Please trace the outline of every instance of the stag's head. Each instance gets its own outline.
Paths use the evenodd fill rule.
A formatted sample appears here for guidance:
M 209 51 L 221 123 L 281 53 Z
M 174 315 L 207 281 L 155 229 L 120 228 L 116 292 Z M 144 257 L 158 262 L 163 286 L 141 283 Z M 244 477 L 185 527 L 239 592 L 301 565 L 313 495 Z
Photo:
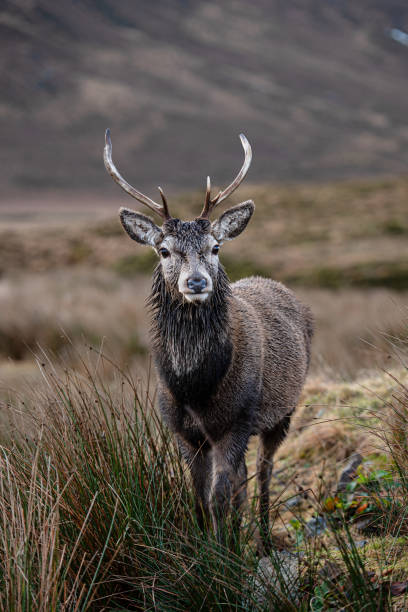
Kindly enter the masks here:
M 212 198 L 210 178 L 207 176 L 207 188 L 204 206 L 199 217 L 192 221 L 184 221 L 171 217 L 166 199 L 160 187 L 161 204 L 157 203 L 138 191 L 123 179 L 112 162 L 112 148 L 109 130 L 107 129 L 105 139 L 104 160 L 106 168 L 114 180 L 130 195 L 149 208 L 163 219 L 163 223 L 160 227 L 148 216 L 124 207 L 120 208 L 120 219 L 125 230 L 132 239 L 141 244 L 151 246 L 159 256 L 163 275 L 168 288 L 175 295 L 180 295 L 186 300 L 197 304 L 205 302 L 211 295 L 217 281 L 219 264 L 218 253 L 223 243 L 236 237 L 244 230 L 254 211 L 253 201 L 246 201 L 225 211 L 216 221 L 210 222 L 209 217 L 212 211 L 236 189 L 245 177 L 251 163 L 252 156 L 250 144 L 242 133 L 240 137 L 245 154 L 243 166 L 232 183 Z

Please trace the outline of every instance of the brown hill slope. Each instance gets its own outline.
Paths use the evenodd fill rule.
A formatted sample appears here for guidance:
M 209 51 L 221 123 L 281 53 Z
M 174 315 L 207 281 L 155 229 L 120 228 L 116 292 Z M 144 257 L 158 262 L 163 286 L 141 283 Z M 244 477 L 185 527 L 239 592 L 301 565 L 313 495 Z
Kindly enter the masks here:
M 221 182 L 229 178 L 241 159 L 237 133 L 244 130 L 254 145 L 255 157 L 251 178 L 255 181 L 341 177 L 359 174 L 403 173 L 408 153 L 408 125 L 406 113 L 408 47 L 391 38 L 391 28 L 408 29 L 408 6 L 401 0 L 386 2 L 366 0 L 350 5 L 342 0 L 272 1 L 228 0 L 224 3 L 177 0 L 160 1 L 92 0 L 77 2 L 42 0 L 5 0 L 0 11 L 0 113 L 3 122 L 0 186 L 7 191 L 45 188 L 113 189 L 106 177 L 100 160 L 104 127 L 111 126 L 118 165 L 143 189 L 158 184 L 174 188 L 199 186 L 208 172 Z
M 237 240 L 223 245 L 221 257 L 232 280 L 251 274 L 269 275 L 282 282 L 303 286 L 336 289 L 346 287 L 386 287 L 397 290 L 408 290 L 408 222 L 406 213 L 408 196 L 408 178 L 376 179 L 286 186 L 277 184 L 259 185 L 244 184 L 230 199 L 229 205 L 252 198 L 256 205 L 256 212 L 245 233 Z M 116 187 L 116 198 L 79 197 L 76 202 L 74 192 L 59 201 L 56 193 L 25 203 L 22 198 L 3 199 L 0 203 L 0 276 L 22 272 L 38 272 L 82 264 L 113 269 L 127 278 L 142 273 L 151 274 L 157 258 L 151 249 L 142 248 L 126 238 L 117 215 L 118 206 L 127 205 L 146 212 L 142 207 Z M 172 214 L 183 219 L 193 219 L 202 208 L 202 192 L 188 192 L 168 199 Z
M 259 273 L 285 282 L 311 307 L 316 319 L 312 370 L 336 378 L 343 376 L 355 378 L 364 368 L 389 367 L 389 354 L 398 337 L 406 345 L 408 334 L 408 221 L 406 212 L 408 178 L 301 185 L 286 187 L 271 184 L 263 186 L 246 184 L 231 198 L 230 204 L 252 197 L 256 204 L 256 212 L 247 229 L 238 239 L 222 246 L 220 258 L 232 280 Z M 40 346 L 65 355 L 69 347 L 68 336 L 75 347 L 90 343 L 94 346 L 103 345 L 116 360 L 125 363 L 135 360 L 145 362 L 149 324 L 145 304 L 157 258 L 154 253 L 127 238 L 117 216 L 117 206 L 133 202 L 118 189 L 116 198 L 69 198 L 67 193 L 59 201 L 56 193 L 28 202 L 13 197 L 0 202 L 0 394 L 7 385 L 21 385 L 21 376 L 29 375 L 36 367 L 32 358 Z M 202 193 L 194 192 L 170 198 L 171 212 L 183 218 L 193 218 L 201 209 Z M 70 359 L 79 358 L 74 350 Z

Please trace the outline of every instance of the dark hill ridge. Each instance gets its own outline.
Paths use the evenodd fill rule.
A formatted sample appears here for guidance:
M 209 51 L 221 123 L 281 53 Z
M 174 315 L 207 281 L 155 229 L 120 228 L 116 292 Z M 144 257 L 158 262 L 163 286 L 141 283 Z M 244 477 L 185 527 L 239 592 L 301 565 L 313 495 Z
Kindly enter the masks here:
M 408 5 L 405 0 L 347 2 L 343 0 L 255 0 L 227 0 L 222 3 L 192 0 L 92 0 L 76 1 L 58 0 L 3 0 L 0 11 L 0 116 L 2 120 L 1 190 L 52 188 L 115 191 L 103 170 L 101 155 L 104 127 L 111 126 L 115 159 L 125 175 L 139 187 L 151 191 L 155 185 L 177 189 L 203 186 L 207 172 L 224 184 L 238 167 L 242 156 L 237 134 L 243 130 L 254 146 L 254 161 L 250 181 L 327 179 L 357 175 L 404 173 L 408 162 L 408 47 L 390 37 L 391 29 L 408 31 Z

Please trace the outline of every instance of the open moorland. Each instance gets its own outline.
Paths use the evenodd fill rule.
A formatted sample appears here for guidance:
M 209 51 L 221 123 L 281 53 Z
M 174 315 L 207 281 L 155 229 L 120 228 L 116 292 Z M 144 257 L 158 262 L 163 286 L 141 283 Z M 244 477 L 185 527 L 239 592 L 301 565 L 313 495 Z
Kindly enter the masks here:
M 232 280 L 251 274 L 269 275 L 289 285 L 314 310 L 316 334 L 311 372 L 287 439 L 278 452 L 273 478 L 271 515 L 276 552 L 261 564 L 256 555 L 255 439 L 248 448 L 250 498 L 240 539 L 229 553 L 201 534 L 196 521 L 186 468 L 155 414 L 155 383 L 148 356 L 148 316 L 144 308 L 156 255 L 128 240 L 115 214 L 119 205 L 134 205 L 126 196 L 95 200 L 77 193 L 71 198 L 49 193 L 37 200 L 5 199 L 0 205 L 0 392 L 1 403 L 0 506 L 0 609 L 7 610 L 220 610 L 406 610 L 408 581 L 408 501 L 406 428 L 408 420 L 407 362 L 408 252 L 408 179 L 392 177 L 315 185 L 248 185 L 240 189 L 238 201 L 254 198 L 257 213 L 240 238 L 222 247 L 221 260 Z M 187 193 L 170 199 L 172 212 L 191 219 L 200 211 L 203 193 Z M 351 456 L 355 464 L 342 486 L 341 475 Z
M 408 220 L 407 216 L 408 180 L 391 178 L 301 186 L 266 185 L 241 187 L 239 196 L 231 198 L 232 203 L 252 198 L 256 205 L 256 212 L 247 230 L 240 239 L 224 245 L 220 257 L 231 279 L 257 274 L 273 277 L 294 289 L 312 308 L 316 318 L 313 373 L 330 372 L 334 378 L 354 378 L 362 369 L 384 364 L 392 340 L 406 336 L 406 307 L 408 303 Z M 133 206 L 132 200 L 118 193 L 116 201 L 77 196 L 60 198 L 53 193 L 27 202 L 16 199 L 5 199 L 0 205 L 0 376 L 3 380 L 13 368 L 27 370 L 37 345 L 45 346 L 57 353 L 67 348 L 66 337 L 74 344 L 103 344 L 121 365 L 147 353 L 148 320 L 144 305 L 156 259 L 152 250 L 138 246 L 126 237 L 118 219 L 117 210 L 120 205 Z M 201 210 L 203 193 L 190 193 L 170 198 L 173 214 L 192 219 Z

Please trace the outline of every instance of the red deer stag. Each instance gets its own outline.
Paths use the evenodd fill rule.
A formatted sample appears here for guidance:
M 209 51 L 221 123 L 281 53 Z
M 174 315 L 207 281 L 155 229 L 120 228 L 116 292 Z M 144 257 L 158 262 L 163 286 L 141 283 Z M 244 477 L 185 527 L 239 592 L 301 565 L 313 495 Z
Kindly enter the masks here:
M 126 192 L 160 216 L 164 222 L 160 228 L 150 217 L 126 208 L 120 208 L 120 219 L 125 230 L 134 241 L 153 248 L 160 259 L 154 273 L 149 301 L 152 317 L 152 348 L 159 381 L 159 404 L 162 417 L 174 434 L 191 471 L 200 524 L 204 525 L 210 515 L 218 541 L 225 542 L 225 518 L 231 506 L 236 510 L 236 520 L 239 525 L 240 509 L 246 497 L 246 474 L 245 455 L 250 435 L 259 434 L 257 469 L 261 536 L 265 551 L 269 551 L 269 487 L 275 451 L 285 437 L 308 371 L 312 333 L 312 316 L 310 310 L 299 302 L 291 291 L 280 283 L 267 278 L 248 277 L 231 284 L 219 259 L 219 251 L 224 242 L 237 237 L 246 227 L 254 211 L 254 204 L 250 200 L 226 210 L 217 220 L 210 222 L 209 218 L 214 209 L 240 185 L 250 167 L 252 152 L 245 135 L 239 135 L 245 154 L 243 166 L 232 183 L 213 198 L 208 176 L 205 202 L 200 216 L 189 222 L 171 217 L 165 196 L 160 188 L 161 205 L 142 194 L 124 180 L 113 164 L 110 134 L 107 129 L 104 153 L 105 166 L 112 177 Z

